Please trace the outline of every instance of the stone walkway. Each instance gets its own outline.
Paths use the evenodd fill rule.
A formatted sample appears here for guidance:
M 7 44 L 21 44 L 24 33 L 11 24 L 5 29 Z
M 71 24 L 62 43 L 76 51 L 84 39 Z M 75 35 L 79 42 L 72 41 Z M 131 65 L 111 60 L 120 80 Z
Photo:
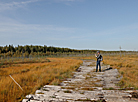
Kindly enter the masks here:
M 74 72 L 74 76 L 71 78 L 69 78 L 61 83 L 60 86 L 49 85 L 45 85 L 44 87 L 39 90 L 36 90 L 35 95 L 27 95 L 25 100 L 24 98 L 22 101 L 23 102 L 138 102 L 138 100 L 134 98 L 133 99 L 131 93 L 135 90 L 124 91 L 126 90 L 120 90 L 120 89 L 117 85 L 117 84 L 121 79 L 122 78 L 118 72 L 118 71 L 119 70 L 110 68 L 110 66 L 103 65 L 102 68 L 102 72 L 95 72 L 95 61 L 85 60 L 83 61 L 83 65 L 78 68 L 76 72 Z

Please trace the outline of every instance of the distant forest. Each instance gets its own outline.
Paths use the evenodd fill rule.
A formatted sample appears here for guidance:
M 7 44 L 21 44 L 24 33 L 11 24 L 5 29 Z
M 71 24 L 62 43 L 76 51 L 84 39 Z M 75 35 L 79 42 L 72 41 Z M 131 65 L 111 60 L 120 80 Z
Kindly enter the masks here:
M 27 56 L 28 58 L 31 54 L 33 56 L 37 55 L 44 56 L 48 55 L 61 54 L 79 54 L 77 53 L 81 54 L 85 54 L 90 53 L 88 54 L 96 53 L 97 50 L 79 50 L 67 48 L 62 48 L 50 46 L 49 47 L 45 45 L 43 46 L 39 46 L 27 45 L 23 46 L 17 45 L 19 46 L 15 47 L 12 45 L 8 45 L 4 46 L 0 46 L 0 57 L 4 56 L 3 57 L 9 56 L 12 57 L 12 56 L 15 57 Z M 109 53 L 115 52 L 113 53 L 118 53 L 118 51 L 100 51 L 106 53 L 108 52 Z
M 10 57 L 14 56 L 19 57 L 23 55 L 25 56 L 34 55 L 32 56 L 39 55 L 44 55 L 42 56 L 57 54 L 70 53 L 68 54 L 79 53 L 89 53 L 96 52 L 96 50 L 78 50 L 67 48 L 62 48 L 50 46 L 49 47 L 45 45 L 43 46 L 39 46 L 27 45 L 23 46 L 17 45 L 19 46 L 15 47 L 12 45 L 7 45 L 3 47 L 1 45 L 0 48 L 0 55 L 3 56 L 10 56 Z

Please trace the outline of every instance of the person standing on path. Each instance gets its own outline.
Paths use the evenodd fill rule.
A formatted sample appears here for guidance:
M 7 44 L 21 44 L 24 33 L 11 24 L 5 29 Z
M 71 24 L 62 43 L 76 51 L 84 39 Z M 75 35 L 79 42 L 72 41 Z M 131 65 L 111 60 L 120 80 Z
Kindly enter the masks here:
M 95 54 L 96 59 L 97 57 L 96 69 L 96 73 L 98 70 L 98 65 L 99 67 L 99 72 L 101 72 L 101 67 L 100 63 L 103 59 L 102 54 L 101 56 L 100 51 L 97 51 L 97 53 L 98 55 Z

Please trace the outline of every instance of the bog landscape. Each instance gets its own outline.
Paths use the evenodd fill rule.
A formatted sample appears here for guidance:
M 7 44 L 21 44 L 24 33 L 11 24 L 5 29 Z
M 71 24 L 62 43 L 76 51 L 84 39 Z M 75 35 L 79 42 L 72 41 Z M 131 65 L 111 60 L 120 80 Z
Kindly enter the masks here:
M 138 102 L 138 0 L 0 0 L 0 73 L 0 102 Z
M 95 72 L 96 59 L 94 55 L 97 51 L 95 50 L 78 50 L 66 48 L 51 47 L 43 46 L 32 46 L 34 45 L 28 46 L 29 45 L 15 47 L 12 45 L 0 47 L 0 102 L 138 102 L 138 64 L 137 62 L 138 52 L 134 51 L 100 51 L 103 57 L 103 61 L 101 62 L 102 66 L 102 72 Z M 21 88 L 12 80 L 14 79 L 21 87 Z M 10 74 L 13 78 L 13 79 L 9 76 Z

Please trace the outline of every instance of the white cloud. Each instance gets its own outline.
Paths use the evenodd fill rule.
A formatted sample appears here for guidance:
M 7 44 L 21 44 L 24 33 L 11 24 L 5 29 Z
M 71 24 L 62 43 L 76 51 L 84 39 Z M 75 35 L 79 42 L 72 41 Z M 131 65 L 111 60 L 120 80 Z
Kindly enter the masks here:
M 1 1 L 0 5 L 0 12 L 7 10 L 10 10 L 23 7 L 28 4 L 40 1 L 42 0 L 29 0 L 27 1 L 17 1 L 19 2 L 15 1 L 6 3 L 2 3 Z
M 53 3 L 53 1 L 59 3 L 64 3 L 66 5 L 70 6 L 72 2 L 81 2 L 86 0 L 51 0 Z
M 82 0 L 54 0 L 57 1 L 66 1 L 70 2 L 79 1 L 84 1 Z
M 22 0 L 18 1 L 16 0 L 15 2 L 15 0 L 11 2 L 0 2 L 0 12 L 2 12 L 6 10 L 11 10 L 19 8 L 23 8 L 24 6 L 35 2 L 43 1 L 45 0 Z M 83 0 L 47 0 L 44 2 L 52 2 L 50 3 L 55 2 L 63 2 L 68 5 L 69 5 L 70 2 L 77 2 L 75 1 L 80 2 L 85 1 Z
M 61 27 L 50 25 L 46 25 L 30 24 L 25 24 L 15 23 L 17 24 L 9 23 L 0 23 L 0 31 L 1 45 L 14 44 L 14 45 L 23 44 L 36 44 L 43 43 L 43 45 L 46 41 L 47 43 L 50 42 L 62 42 L 60 41 L 66 42 L 66 40 L 70 40 L 75 38 L 72 38 L 72 35 L 75 35 L 76 29 L 74 28 Z
M 75 28 L 59 27 L 51 25 L 45 25 L 31 24 L 27 24 L 13 23 L 15 24 L 11 23 L 0 23 L 0 38 L 1 38 L 6 41 L 7 38 L 11 39 L 16 37 L 19 38 L 24 38 L 28 36 L 32 38 L 33 39 L 35 39 L 41 36 L 41 38 L 46 37 L 50 40 L 60 40 L 67 37 L 68 39 L 70 35 L 70 34 L 74 33 L 76 29 Z
M 72 28 L 60 27 L 58 27 L 51 25 L 45 25 L 31 24 L 15 24 L 5 23 L 1 23 L 0 26 L 0 31 L 2 35 L 2 31 L 4 33 L 12 33 L 21 32 L 25 33 L 30 32 L 34 33 L 36 30 L 36 34 L 38 32 L 57 32 L 55 33 L 62 32 L 74 32 L 72 31 L 76 29 Z

